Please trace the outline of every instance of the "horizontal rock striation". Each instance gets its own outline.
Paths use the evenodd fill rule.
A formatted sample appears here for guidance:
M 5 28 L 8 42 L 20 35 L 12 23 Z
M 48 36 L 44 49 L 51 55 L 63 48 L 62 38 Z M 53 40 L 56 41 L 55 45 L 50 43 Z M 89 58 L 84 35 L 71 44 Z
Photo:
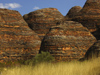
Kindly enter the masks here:
M 84 58 L 85 54 L 88 50 L 94 43 L 96 40 L 96 38 L 89 32 L 87 28 L 83 27 L 80 23 L 71 21 L 66 21 L 63 25 L 55 26 L 51 27 L 50 31 L 47 33 L 42 42 L 40 52 L 42 51 L 46 51 L 50 52 L 50 54 L 54 56 L 57 61 L 65 61 L 78 60 L 82 58 Z
M 0 9 L 0 62 L 13 61 L 21 60 L 25 60 L 33 57 L 37 54 L 38 54 L 40 47 L 41 42 L 37 34 L 29 28 L 27 24 L 24 20 L 23 18 L 18 11 L 11 10 L 5 9 Z
M 75 6 L 71 8 L 65 17 L 69 17 L 71 19 L 76 16 L 77 16 L 80 11 L 80 10 L 83 8 L 79 6 Z
M 82 10 L 80 11 L 78 15 L 73 18 L 73 21 L 76 21 L 82 23 L 83 26 L 87 27 L 92 34 L 98 39 L 96 40 L 100 40 L 100 33 L 99 35 L 100 31 L 100 0 L 87 0 Z
M 30 28 L 36 32 L 39 36 L 41 40 L 42 40 L 45 35 L 49 30 L 49 29 L 51 26 L 55 26 L 57 24 L 61 23 L 63 16 L 56 8 L 45 8 L 43 9 L 37 10 L 29 13 L 29 14 L 24 15 L 23 17 L 28 24 Z

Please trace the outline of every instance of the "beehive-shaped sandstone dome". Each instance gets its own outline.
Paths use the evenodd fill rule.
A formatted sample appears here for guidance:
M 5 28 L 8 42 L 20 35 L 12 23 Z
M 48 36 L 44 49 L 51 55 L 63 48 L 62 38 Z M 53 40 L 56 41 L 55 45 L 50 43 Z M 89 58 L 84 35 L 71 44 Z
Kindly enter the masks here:
M 62 20 L 63 16 L 56 8 L 43 8 L 45 9 L 40 9 L 29 13 L 29 14 L 24 15 L 23 17 L 28 24 L 30 28 L 34 30 L 39 36 L 41 40 L 42 40 L 45 35 L 49 30 L 51 26 L 54 26 Z
M 50 31 L 47 33 L 42 42 L 40 52 L 42 51 L 46 51 L 50 52 L 50 54 L 54 56 L 57 61 L 65 61 L 78 60 L 84 57 L 85 55 L 85 54 L 89 48 L 93 45 L 96 40 L 96 38 L 89 32 L 87 28 L 84 27 L 79 23 L 71 21 L 66 21 L 63 25 L 55 26 L 51 27 Z
M 75 6 L 71 8 L 67 14 L 66 17 L 69 16 L 67 17 L 72 18 L 78 15 L 78 12 L 83 8 L 79 6 Z
M 24 20 L 23 18 L 18 11 L 11 10 L 5 9 L 0 9 L 0 62 L 13 61 L 18 60 L 22 60 L 26 59 L 25 60 L 29 58 L 34 57 L 39 51 L 40 46 L 41 42 L 37 34 L 29 28 L 27 24 Z
M 100 31 L 100 0 L 87 0 L 83 8 L 78 14 L 78 15 L 73 18 L 73 20 L 78 22 L 82 23 L 83 26 L 87 27 L 92 34 L 99 40 L 100 40 L 100 33 L 99 35 Z

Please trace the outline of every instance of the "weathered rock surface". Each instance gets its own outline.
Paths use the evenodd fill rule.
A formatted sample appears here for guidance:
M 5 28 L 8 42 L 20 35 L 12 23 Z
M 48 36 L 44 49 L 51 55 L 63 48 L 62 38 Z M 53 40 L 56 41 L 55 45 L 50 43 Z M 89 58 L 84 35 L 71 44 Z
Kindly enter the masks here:
M 39 36 L 41 40 L 42 40 L 45 35 L 49 30 L 49 29 L 51 26 L 55 26 L 55 25 L 60 23 L 63 17 L 63 15 L 55 8 L 46 8 L 38 10 L 28 13 L 30 14 L 28 14 L 24 15 L 23 17 L 28 24 L 30 28 L 36 32 Z
M 12 61 L 21 60 L 27 59 L 35 56 L 39 51 L 40 46 L 41 42 L 37 34 L 29 28 L 27 23 L 25 22 L 23 18 L 18 11 L 11 10 L 5 9 L 0 9 L 0 62 Z
M 87 0 L 83 8 L 78 14 L 78 15 L 73 18 L 73 20 L 78 22 L 83 23 L 81 24 L 88 28 L 91 33 L 99 40 L 100 40 L 100 0 Z
M 74 17 L 78 15 L 78 12 L 83 8 L 79 6 L 75 6 L 71 8 L 65 17 L 73 18 Z
M 100 41 L 99 39 L 96 43 L 95 42 L 91 48 L 90 46 L 90 48 L 87 52 L 85 56 L 85 59 L 89 59 L 97 57 L 100 57 Z
M 50 31 L 47 33 L 42 42 L 40 52 L 42 51 L 46 51 L 50 52 L 50 54 L 54 56 L 57 61 L 65 61 L 78 60 L 84 57 L 85 55 L 85 54 L 89 48 L 93 45 L 96 40 L 96 38 L 89 32 L 87 28 L 84 27 L 79 23 L 71 21 L 66 21 L 63 25 L 55 26 L 51 27 Z

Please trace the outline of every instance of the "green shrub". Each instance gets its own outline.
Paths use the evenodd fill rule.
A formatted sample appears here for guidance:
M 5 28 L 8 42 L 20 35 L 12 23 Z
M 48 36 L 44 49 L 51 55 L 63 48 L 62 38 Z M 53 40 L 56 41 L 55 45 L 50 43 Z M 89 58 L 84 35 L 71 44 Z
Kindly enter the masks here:
M 25 64 L 30 65 L 32 65 L 45 62 L 51 62 L 55 61 L 54 57 L 52 55 L 51 56 L 49 52 L 41 52 L 41 54 L 38 54 L 32 59 L 25 61 Z

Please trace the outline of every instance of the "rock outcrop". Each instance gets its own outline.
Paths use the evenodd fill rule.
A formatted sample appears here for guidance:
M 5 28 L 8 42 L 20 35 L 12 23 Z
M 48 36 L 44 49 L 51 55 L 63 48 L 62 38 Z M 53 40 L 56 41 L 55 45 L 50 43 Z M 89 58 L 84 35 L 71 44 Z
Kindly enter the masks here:
M 85 59 L 88 59 L 100 57 L 100 40 L 97 41 L 97 42 L 92 45 L 94 46 L 91 46 L 89 50 L 87 52 L 85 56 Z
M 49 29 L 51 26 L 55 26 L 55 25 L 60 23 L 63 18 L 63 15 L 55 8 L 46 8 L 38 10 L 28 13 L 30 14 L 28 14 L 24 15 L 23 17 L 28 24 L 30 28 L 36 32 L 39 36 L 41 40 L 42 40 L 45 35 L 49 30 Z
M 25 22 L 23 18 L 18 11 L 11 10 L 5 9 L 0 9 L 0 62 L 12 61 L 21 60 L 25 60 L 33 57 L 37 54 L 38 54 L 40 47 L 41 42 L 37 34 L 29 28 L 27 23 Z
M 66 21 L 63 25 L 55 26 L 51 27 L 50 31 L 47 33 L 42 42 L 40 52 L 42 51 L 46 51 L 50 52 L 50 54 L 54 56 L 57 61 L 65 61 L 78 60 L 84 57 L 85 55 L 85 54 L 89 48 L 93 45 L 96 40 L 96 38 L 89 32 L 87 28 L 83 27 L 80 23 L 71 21 Z
M 75 6 L 71 8 L 65 17 L 69 17 L 70 19 L 78 15 L 78 12 L 83 8 L 79 6 Z
M 100 0 L 87 0 L 83 8 L 78 14 L 78 15 L 73 18 L 73 21 L 76 21 L 82 23 L 83 26 L 87 27 L 92 34 L 98 39 L 96 40 L 100 40 Z

